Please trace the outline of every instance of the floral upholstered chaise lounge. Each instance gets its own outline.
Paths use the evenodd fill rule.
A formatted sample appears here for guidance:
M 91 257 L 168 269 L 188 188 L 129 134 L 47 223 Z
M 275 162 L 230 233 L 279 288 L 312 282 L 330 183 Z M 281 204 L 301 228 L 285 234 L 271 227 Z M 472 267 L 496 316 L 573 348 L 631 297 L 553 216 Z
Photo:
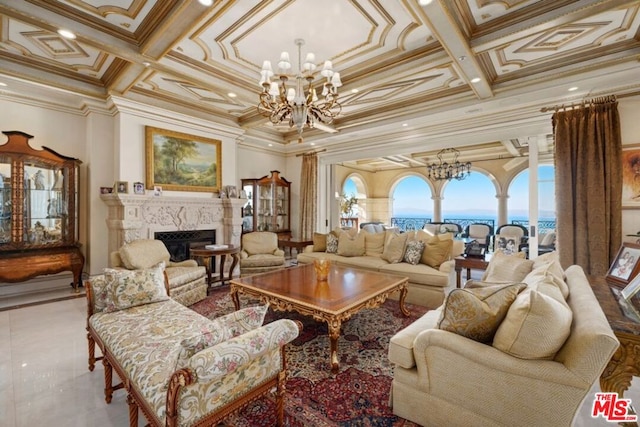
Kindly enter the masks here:
M 113 391 L 123 388 L 128 392 L 130 426 L 138 426 L 138 407 L 152 426 L 195 426 L 214 425 L 247 403 L 276 389 L 277 424 L 282 426 L 285 371 L 284 346 L 299 335 L 300 325 L 288 319 L 283 319 L 261 326 L 268 306 L 249 307 L 213 320 L 208 319 L 168 297 L 165 278 L 161 266 L 144 270 L 124 271 L 111 270 L 86 282 L 88 309 L 87 328 L 88 332 L 89 370 L 93 371 L 96 360 L 102 360 L 104 367 L 106 403 L 111 403 Z M 113 385 L 113 368 L 122 380 L 121 384 Z M 95 357 L 95 343 L 101 349 L 102 357 Z

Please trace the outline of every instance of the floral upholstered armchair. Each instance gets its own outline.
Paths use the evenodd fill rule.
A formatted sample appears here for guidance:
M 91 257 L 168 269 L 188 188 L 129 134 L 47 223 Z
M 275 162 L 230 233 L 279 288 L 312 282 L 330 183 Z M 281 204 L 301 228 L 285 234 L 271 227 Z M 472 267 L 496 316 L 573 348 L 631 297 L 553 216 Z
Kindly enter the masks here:
M 240 253 L 240 271 L 241 275 L 254 274 L 284 268 L 285 262 L 284 251 L 278 248 L 278 237 L 276 233 L 270 232 L 253 232 L 242 235 L 242 249 Z
M 160 263 L 164 263 L 165 271 L 168 281 L 169 293 L 172 299 L 186 306 L 191 305 L 206 298 L 207 294 L 206 269 L 194 260 L 187 260 L 179 262 L 171 262 L 168 250 L 162 241 L 150 239 L 139 239 L 126 244 L 117 251 L 112 252 L 110 256 L 110 266 L 117 269 L 139 270 L 152 267 Z

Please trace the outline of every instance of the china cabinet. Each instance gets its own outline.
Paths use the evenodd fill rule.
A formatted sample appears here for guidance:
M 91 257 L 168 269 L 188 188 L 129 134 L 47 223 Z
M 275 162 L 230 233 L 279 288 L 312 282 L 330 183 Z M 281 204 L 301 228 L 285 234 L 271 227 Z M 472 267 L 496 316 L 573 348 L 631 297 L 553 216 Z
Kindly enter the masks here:
M 3 131 L 9 140 L 0 147 L 0 282 L 21 282 L 40 275 L 72 271 L 75 290 L 80 285 L 84 260 L 78 241 L 78 176 L 79 160 L 59 154 L 45 146 L 41 151 L 30 148 L 29 141 L 32 136 L 19 131 Z
M 291 234 L 290 227 L 290 182 L 279 175 L 279 171 L 273 170 L 270 175 L 257 179 L 242 179 L 242 189 L 247 193 L 247 202 L 243 208 L 243 232 L 262 231 L 269 231 L 277 233 L 280 238 L 290 238 Z

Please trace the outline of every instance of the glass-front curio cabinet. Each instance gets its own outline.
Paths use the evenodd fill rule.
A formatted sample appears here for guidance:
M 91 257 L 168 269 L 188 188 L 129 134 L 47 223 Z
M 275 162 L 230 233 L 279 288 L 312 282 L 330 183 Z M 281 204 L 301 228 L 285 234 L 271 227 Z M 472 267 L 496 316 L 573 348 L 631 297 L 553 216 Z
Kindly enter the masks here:
M 78 241 L 78 176 L 79 160 L 61 155 L 46 147 L 41 150 L 34 150 L 29 144 L 30 135 L 19 131 L 4 131 L 9 140 L 0 147 L 0 281 L 11 282 L 21 282 L 42 274 L 51 274 L 63 271 L 73 271 L 75 289 L 81 284 L 81 276 L 84 260 Z
M 270 175 L 257 179 L 242 179 L 242 187 L 247 195 L 247 201 L 243 209 L 243 232 L 262 231 L 269 231 L 277 233 L 281 237 L 291 237 L 290 224 L 290 182 L 279 175 L 279 171 L 273 170 Z

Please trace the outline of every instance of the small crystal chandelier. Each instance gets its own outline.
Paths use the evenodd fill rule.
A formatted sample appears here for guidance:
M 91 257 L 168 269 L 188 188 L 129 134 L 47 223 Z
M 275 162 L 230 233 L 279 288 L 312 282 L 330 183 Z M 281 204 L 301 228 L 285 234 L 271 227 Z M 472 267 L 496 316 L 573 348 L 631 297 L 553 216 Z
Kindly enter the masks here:
M 279 73 L 277 77 L 280 82 L 270 80 L 274 75 L 270 61 L 265 60 L 262 66 L 260 84 L 263 88 L 258 106 L 259 113 L 268 118 L 273 124 L 288 123 L 290 127 L 296 126 L 299 135 L 298 142 L 302 142 L 303 127 L 313 128 L 316 120 L 329 125 L 341 111 L 341 106 L 338 100 L 338 87 L 342 86 L 339 73 L 333 71 L 331 61 L 326 60 L 320 74 L 326 78 L 321 94 L 322 98 L 318 98 L 316 90 L 313 86 L 313 73 L 316 68 L 314 53 L 308 53 L 303 64 L 301 60 L 301 47 L 305 43 L 303 39 L 295 39 L 295 43 L 298 47 L 298 72 L 294 77 L 287 74 L 291 66 L 288 52 L 282 52 L 278 63 Z M 287 87 L 287 82 L 290 77 L 295 79 L 295 87 Z M 306 92 L 303 87 L 304 79 L 307 83 Z
M 471 162 L 462 163 L 458 161 L 458 159 L 460 152 L 453 148 L 447 148 L 440 151 L 437 155 L 440 164 L 433 163 L 427 166 L 428 174 L 428 178 L 435 180 L 450 180 L 454 179 L 459 180 L 463 180 L 470 175 L 471 166 Z M 451 155 L 453 159 L 449 162 L 443 160 L 443 156 Z

